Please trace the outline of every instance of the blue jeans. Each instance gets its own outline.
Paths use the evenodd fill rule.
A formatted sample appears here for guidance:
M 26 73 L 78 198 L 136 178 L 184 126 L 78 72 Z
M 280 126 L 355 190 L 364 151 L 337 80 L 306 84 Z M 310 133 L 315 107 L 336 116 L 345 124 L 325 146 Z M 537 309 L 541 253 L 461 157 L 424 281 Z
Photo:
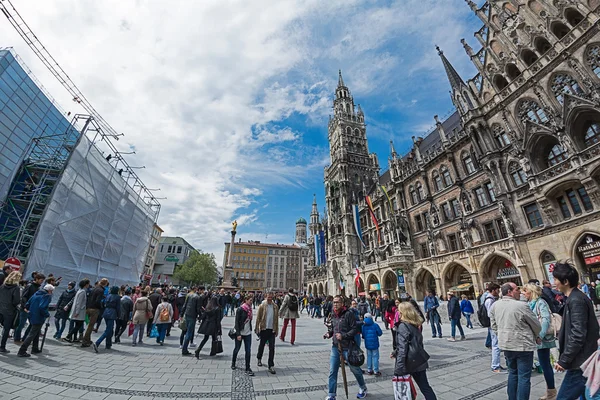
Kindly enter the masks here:
M 462 337 L 466 336 L 465 335 L 460 321 L 460 317 L 459 319 L 451 319 L 451 337 L 454 338 L 455 336 L 457 326 L 461 336 Z
M 17 327 L 14 331 L 14 340 L 16 341 L 20 341 L 25 338 L 28 334 L 29 328 L 28 329 L 23 336 L 21 334 L 24 327 L 28 320 L 28 313 L 22 310 L 21 309 L 19 319 L 19 323 Z
M 464 313 L 466 320 L 466 327 L 469 328 L 473 328 L 473 326 L 471 320 L 471 313 Z
M 491 337 L 491 328 L 488 328 L 488 333 L 486 339 L 485 345 L 488 349 L 489 348 L 492 346 Z
M 188 351 L 188 347 L 189 343 L 193 343 L 193 340 L 195 332 L 195 328 L 196 318 L 192 317 L 185 316 L 185 318 L 187 330 L 184 341 L 182 349 L 182 353 L 187 353 Z
M 159 335 L 156 340 L 158 344 L 159 343 L 163 343 L 166 335 L 167 329 L 170 324 L 168 323 L 159 323 L 161 324 L 156 324 L 157 330 Z
M 367 356 L 367 371 L 372 371 L 376 373 L 379 372 L 379 349 L 370 350 L 368 349 L 366 350 Z
M 497 335 L 493 332 L 491 328 L 488 328 L 488 335 L 489 333 L 491 339 L 490 343 L 491 351 L 492 349 L 491 369 L 493 370 L 498 369 L 501 367 L 500 356 L 501 351 L 498 345 L 498 339 Z
M 330 358 L 330 370 L 328 382 L 329 392 L 329 397 L 335 397 L 337 390 L 337 381 L 338 373 L 340 366 L 340 354 L 337 346 L 332 346 Z M 352 366 L 349 363 L 348 366 L 355 377 L 360 388 L 366 390 L 366 385 L 361 368 Z M 344 360 L 347 360 L 348 353 L 348 349 L 343 349 Z
M 67 318 L 56 318 L 55 316 L 55 322 L 56 332 L 54 337 L 56 338 L 60 338 L 65 328 L 67 320 Z
M 504 352 L 506 359 L 508 371 L 508 387 L 507 385 L 508 400 L 528 400 L 530 397 L 531 384 L 530 380 L 533 362 L 533 351 L 509 351 L 505 350 Z
M 105 330 L 101 336 L 97 339 L 96 344 L 98 347 L 106 338 L 106 349 L 111 348 L 112 344 L 112 339 L 114 332 L 114 328 L 115 320 L 113 319 L 108 319 L 104 318 L 106 326 Z
M 236 364 L 237 357 L 241 347 L 243 341 L 245 348 L 245 369 L 250 371 L 251 350 L 252 338 L 252 334 L 250 334 L 245 336 L 241 336 L 242 339 L 240 340 L 235 339 L 235 345 L 233 354 L 232 359 L 232 365 Z
M 586 379 L 582 374 L 581 369 L 575 369 L 571 370 L 567 370 L 565 374 L 564 378 L 557 396 L 557 400 L 575 400 L 579 398 L 584 395 L 585 391 L 585 387 Z
M 549 347 L 544 349 L 538 349 L 537 351 L 539 363 L 542 368 L 546 385 L 548 389 L 555 389 L 555 383 L 553 367 L 550 360 L 550 351 Z
M 441 338 L 442 336 L 442 329 L 440 321 L 440 316 L 438 312 L 436 311 L 430 311 L 430 323 L 432 330 L 432 336 L 436 338 L 436 334 Z M 437 332 L 436 333 L 436 328 L 437 328 Z

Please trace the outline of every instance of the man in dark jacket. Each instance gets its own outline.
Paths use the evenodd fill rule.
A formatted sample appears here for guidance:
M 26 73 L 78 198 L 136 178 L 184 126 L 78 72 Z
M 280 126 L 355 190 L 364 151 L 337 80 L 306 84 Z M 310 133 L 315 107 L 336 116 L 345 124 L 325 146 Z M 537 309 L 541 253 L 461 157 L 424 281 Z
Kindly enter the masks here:
M 386 328 L 386 330 L 390 330 L 387 319 L 385 318 L 385 314 L 390 302 L 388 294 L 384 294 L 382 298 L 381 300 L 380 298 L 380 312 Z
M 431 323 L 430 324 L 432 329 L 432 337 L 435 338 L 438 336 L 442 339 L 442 334 L 441 319 L 438 310 L 437 310 L 440 304 L 434 293 L 430 290 L 424 300 L 424 307 L 427 321 Z
M 463 329 L 461 325 L 461 315 L 460 304 L 457 298 L 452 290 L 447 293 L 448 297 L 448 314 L 451 324 L 451 336 L 448 341 L 456 342 L 455 335 L 457 326 L 461 335 L 460 341 L 466 339 Z
M 91 291 L 87 300 L 86 309 L 86 314 L 89 318 L 89 322 L 82 340 L 82 347 L 90 347 L 92 343 L 91 338 L 91 334 L 103 308 L 103 300 L 105 296 L 105 289 L 109 284 L 109 280 L 103 277 L 95 288 Z
M 4 282 L 4 281 L 12 271 L 11 267 L 5 265 L 0 273 L 0 284 L 1 286 Z
M 225 316 L 227 303 L 227 298 L 225 294 L 225 289 L 221 289 L 218 296 L 218 301 L 221 313 L 220 316 L 221 320 Z
M 68 319 L 73 300 L 76 293 L 75 286 L 77 282 L 73 281 L 68 283 L 67 289 L 61 295 L 58 300 L 56 305 L 55 322 L 56 332 L 53 337 L 58 340 L 60 340 Z
M 158 288 L 149 296 L 149 300 L 153 308 L 151 309 L 156 310 L 161 302 L 162 298 L 162 289 Z M 151 333 L 152 327 L 154 321 L 154 317 L 152 316 L 147 322 L 147 328 L 146 326 L 147 335 L 145 336 L 149 337 Z
M 202 313 L 201 300 L 199 295 L 195 292 L 191 292 L 187 297 L 182 311 L 186 326 L 187 331 L 185 337 L 182 347 L 182 355 L 187 356 L 193 354 L 188 351 L 188 347 L 192 342 L 195 332 L 195 327 L 196 321 Z
M 333 311 L 331 320 L 331 324 L 328 328 L 328 333 L 324 335 L 324 339 L 333 338 L 333 344 L 330 357 L 330 367 L 328 389 L 328 400 L 335 400 L 337 391 L 337 380 L 340 363 L 340 355 L 339 348 L 342 349 L 344 360 L 348 360 L 348 351 L 351 346 L 358 331 L 356 323 L 356 318 L 353 313 L 343 306 L 343 299 L 339 296 L 335 296 L 333 302 Z M 361 368 L 348 365 L 354 375 L 359 385 L 359 391 L 356 397 L 360 399 L 367 397 L 367 388 Z
M 133 302 L 130 296 L 131 296 L 132 292 L 131 288 L 126 288 L 120 302 L 120 309 L 116 323 L 115 336 L 114 343 L 120 343 L 120 336 L 124 333 L 127 328 L 128 321 L 131 321 L 132 317 L 133 309 Z
M 21 338 L 29 335 L 31 328 L 31 324 L 27 329 L 22 337 L 21 334 L 22 330 L 27 322 L 28 316 L 24 309 L 26 304 L 33 295 L 39 290 L 41 285 L 44 281 L 46 277 L 43 274 L 37 273 L 35 277 L 31 283 L 25 288 L 21 295 L 21 307 L 19 323 L 18 327 L 14 330 L 14 340 L 15 344 L 22 344 Z
M 558 336 L 560 353 L 559 359 L 555 366 L 556 371 L 566 371 L 561 387 L 558 393 L 557 399 L 576 399 L 584 395 L 586 379 L 582 374 L 581 365 L 586 360 L 595 352 L 600 334 L 598 322 L 595 316 L 594 308 L 589 298 L 577 288 L 579 281 L 579 273 L 574 267 L 566 263 L 557 263 L 553 272 L 555 285 L 559 291 L 566 295 L 567 299 L 563 308 L 563 324 Z
M 33 341 L 33 353 L 42 353 L 39 349 L 39 338 L 42 327 L 46 319 L 50 316 L 48 310 L 53 291 L 54 291 L 54 286 L 47 284 L 43 289 L 36 292 L 25 305 L 25 309 L 28 313 L 29 321 L 31 326 L 31 330 L 21 346 L 17 355 L 20 357 L 30 357 L 31 355 L 26 351 Z
M 369 305 L 366 300 L 365 296 L 363 296 L 360 298 L 360 302 L 358 304 L 358 310 L 361 318 L 364 318 L 364 315 L 368 313 L 369 313 Z

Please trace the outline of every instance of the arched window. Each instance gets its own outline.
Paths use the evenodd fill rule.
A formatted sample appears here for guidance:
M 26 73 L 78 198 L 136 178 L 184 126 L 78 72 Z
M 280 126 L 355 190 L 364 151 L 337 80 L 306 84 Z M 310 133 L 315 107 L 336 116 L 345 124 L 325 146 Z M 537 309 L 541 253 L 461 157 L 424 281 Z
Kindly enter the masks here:
M 504 76 L 498 74 L 494 76 L 493 80 L 494 84 L 498 90 L 503 90 L 507 85 L 508 87 L 508 82 Z
M 347 135 L 351 135 L 352 133 L 352 129 L 349 127 L 346 128 L 346 133 Z
M 442 165 L 441 170 L 444 186 L 447 187 L 453 184 L 452 179 L 450 173 L 447 167 Z
M 552 48 L 552 46 L 549 42 L 548 40 L 543 37 L 536 37 L 534 40 L 534 46 L 537 52 L 541 55 L 543 55 Z
M 589 126 L 587 130 L 584 138 L 584 142 L 586 147 L 589 147 L 599 142 L 600 140 L 600 124 L 594 122 Z
M 419 199 L 415 190 L 413 186 L 409 186 L 409 191 L 412 205 L 415 205 L 419 203 Z
M 510 80 L 514 80 L 515 79 L 519 76 L 521 75 L 521 71 L 519 69 L 515 64 L 509 63 L 506 67 L 506 73 Z
M 513 183 L 515 187 L 519 187 L 527 182 L 527 176 L 525 172 L 523 170 L 518 163 L 514 162 L 509 165 L 509 173 L 512 179 L 512 183 Z
M 510 144 L 511 142 L 509 137 L 502 127 L 498 124 L 494 124 L 492 128 L 494 136 L 499 147 L 501 149 Z
M 460 112 L 464 114 L 466 110 L 465 111 L 464 105 L 462 99 L 462 98 L 459 93 L 456 97 L 455 105 L 457 105 L 459 109 Z
M 582 22 L 584 18 L 576 9 L 572 8 L 567 8 L 564 13 L 566 19 L 569 24 L 573 27 L 577 26 L 580 22 Z
M 528 120 L 541 124 L 548 122 L 548 118 L 543 109 L 539 105 L 538 103 L 532 100 L 522 100 L 519 105 L 518 112 L 520 119 L 524 122 Z
M 599 78 L 600 76 L 600 44 L 595 44 L 591 45 L 587 48 L 586 55 L 586 63 Z
M 438 172 L 436 171 L 434 171 L 432 175 L 432 179 L 434 186 L 434 188 L 436 192 L 441 190 L 443 188 L 442 181 L 442 180 Z
M 356 136 L 360 136 L 360 132 L 359 129 L 355 129 L 354 132 L 354 133 Z
M 538 57 L 532 50 L 528 49 L 524 49 L 521 53 L 521 57 L 524 63 L 528 66 L 530 66 L 538 60 Z
M 551 148 L 551 149 L 547 157 L 547 162 L 549 167 L 553 166 L 567 159 L 567 154 L 565 150 L 561 145 L 557 144 Z
M 551 24 L 550 31 L 559 39 L 561 39 L 569 33 L 570 30 L 571 29 L 561 22 L 557 21 L 556 21 Z
M 574 95 L 584 94 L 581 88 L 575 79 L 570 75 L 565 73 L 561 73 L 555 75 L 552 81 L 551 89 L 555 97 L 559 103 L 563 104 L 564 100 L 564 94 L 566 93 Z
M 418 201 L 420 201 L 424 200 L 426 196 L 425 195 L 424 189 L 421 183 L 417 181 L 416 185 L 416 189 L 417 193 Z

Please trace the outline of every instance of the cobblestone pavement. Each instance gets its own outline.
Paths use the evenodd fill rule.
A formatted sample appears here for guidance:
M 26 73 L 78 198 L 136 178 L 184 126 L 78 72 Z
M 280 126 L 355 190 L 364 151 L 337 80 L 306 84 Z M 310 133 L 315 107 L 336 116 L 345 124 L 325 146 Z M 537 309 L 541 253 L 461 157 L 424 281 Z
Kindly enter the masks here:
M 106 351 L 103 344 L 98 355 L 91 349 L 61 343 L 51 338 L 54 333 L 53 323 L 50 329 L 43 353 L 27 359 L 16 357 L 17 347 L 9 341 L 10 355 L 0 355 L 0 399 L 41 399 L 46 400 L 76 398 L 95 399 L 148 399 L 155 398 L 188 399 L 197 398 L 242 400 L 247 399 L 322 399 L 326 398 L 331 341 L 321 339 L 325 330 L 321 320 L 307 318 L 304 314 L 297 324 L 297 341 L 295 346 L 277 340 L 275 360 L 277 375 L 270 375 L 265 367 L 256 367 L 257 340 L 252 343 L 252 367 L 257 376 L 251 378 L 239 371 L 231 371 L 230 366 L 233 343 L 227 336 L 223 337 L 224 353 L 215 357 L 208 357 L 210 345 L 204 348 L 199 361 L 192 357 L 182 357 L 179 348 L 179 330 L 175 327 L 163 346 L 157 345 L 153 339 L 145 338 L 145 345 L 131 347 L 130 338 Z M 431 357 L 428 378 L 440 400 L 506 399 L 506 374 L 495 374 L 490 371 L 490 353 L 484 346 L 486 331 L 482 329 L 467 330 L 467 341 L 452 343 L 444 339 L 431 339 L 429 327 L 425 327 L 425 346 Z M 388 358 L 391 351 L 391 333 L 383 328 L 380 367 L 383 377 L 365 376 L 369 392 L 368 399 L 393 399 L 391 380 L 394 362 Z M 545 392 L 543 375 L 533 372 L 531 399 L 536 399 Z M 350 398 L 355 398 L 358 387 L 352 374 L 348 373 Z M 227 332 L 234 322 L 232 316 L 223 319 L 223 331 Z M 338 399 L 344 399 L 343 388 L 338 387 Z M 444 335 L 449 333 L 450 325 L 443 325 Z M 237 365 L 243 365 L 243 350 Z M 557 375 L 557 385 L 563 376 Z M 266 365 L 267 354 L 262 358 Z M 341 373 L 338 382 L 342 382 Z

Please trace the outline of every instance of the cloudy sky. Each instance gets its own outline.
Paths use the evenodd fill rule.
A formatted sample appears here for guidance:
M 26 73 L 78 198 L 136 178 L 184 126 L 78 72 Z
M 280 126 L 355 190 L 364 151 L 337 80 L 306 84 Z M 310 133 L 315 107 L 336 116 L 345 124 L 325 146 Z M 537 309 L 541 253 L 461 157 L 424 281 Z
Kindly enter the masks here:
M 478 51 L 473 33 L 481 24 L 462 0 L 411 0 L 385 1 L 331 0 L 173 1 L 13 0 L 25 21 L 104 118 L 119 132 L 126 133 L 118 145 L 134 147 L 137 153 L 128 157 L 129 165 L 147 167 L 138 172 L 149 188 L 161 187 L 162 207 L 159 223 L 168 236 L 183 236 L 197 248 L 214 253 L 220 265 L 233 218 L 238 220 L 238 238 L 292 243 L 295 219 L 302 216 L 308 219 L 314 192 L 323 210 L 323 167 L 329 163 L 327 124 L 339 68 L 343 72 L 344 80 L 365 112 L 370 150 L 378 154 L 382 168 L 386 168 L 391 138 L 399 151 L 407 151 L 413 135 L 423 135 L 433 124 L 433 114 L 446 115 L 452 108 L 446 76 L 434 46 L 438 44 L 466 80 L 476 74 L 459 41 L 463 37 Z M 0 18 L 0 47 L 12 47 L 66 111 L 81 112 L 66 91 L 47 70 L 4 18 Z

